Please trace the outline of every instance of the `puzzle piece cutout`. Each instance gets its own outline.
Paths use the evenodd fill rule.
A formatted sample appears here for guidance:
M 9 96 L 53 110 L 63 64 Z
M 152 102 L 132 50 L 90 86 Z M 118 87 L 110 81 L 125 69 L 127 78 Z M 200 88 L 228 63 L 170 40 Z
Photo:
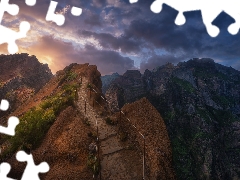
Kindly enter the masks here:
M 58 26 L 62 26 L 64 24 L 65 20 L 65 19 L 64 15 L 60 14 L 56 14 L 55 12 L 58 2 L 54 1 L 51 1 L 50 4 L 46 17 L 46 21 L 51 21 L 55 22 Z M 80 16 L 82 13 L 82 9 L 77 7 L 75 7 L 73 6 L 71 10 L 72 15 L 76 16 Z
M 1 100 L 0 106 L 0 110 L 5 111 L 7 111 L 9 107 L 9 102 L 7 100 L 3 99 L 4 100 Z
M 45 173 L 49 171 L 49 165 L 45 162 L 43 162 L 36 166 L 34 162 L 32 154 L 29 155 L 23 151 L 18 151 L 16 155 L 16 159 L 20 162 L 27 162 L 27 165 L 21 178 L 21 180 L 40 180 L 39 176 L 39 173 Z M 0 164 L 0 179 L 3 180 L 14 180 L 14 179 L 7 177 L 7 176 L 10 171 L 11 167 L 8 163 L 2 162 L 4 163 Z
M 29 6 L 34 6 L 36 4 L 36 0 L 25 0 L 25 3 Z
M 0 166 L 0 179 L 3 180 L 16 180 L 8 177 L 7 176 L 10 171 L 11 167 L 8 163 L 3 162 L 5 163 L 1 163 Z
M 18 52 L 18 47 L 15 41 L 22 38 L 26 37 L 27 32 L 30 30 L 30 25 L 29 23 L 25 21 L 20 23 L 19 30 L 19 32 L 16 32 L 8 28 L 1 25 L 2 19 L 5 12 L 7 12 L 13 16 L 17 15 L 19 11 L 19 7 L 15 4 L 9 4 L 9 0 L 1 0 L 0 3 L 0 44 L 7 43 L 8 43 L 8 52 L 11 54 Z M 56 24 L 60 26 L 64 24 L 65 20 L 65 19 L 64 15 L 60 14 L 55 14 L 55 12 L 58 2 L 54 1 L 50 1 L 50 3 L 48 11 L 46 16 L 46 20 L 55 22 Z M 82 9 L 77 7 L 73 6 L 71 10 L 72 15 L 76 16 L 80 16 L 82 13 Z M 25 0 L 25 3 L 29 6 L 33 6 L 36 4 L 36 0 Z
M 27 162 L 27 165 L 23 174 L 21 180 L 40 180 L 39 176 L 37 175 L 40 173 L 45 173 L 49 171 L 49 165 L 45 162 L 43 162 L 36 166 L 34 162 L 32 154 L 29 155 L 23 151 L 19 151 L 16 155 L 16 159 L 20 162 Z
M 17 52 L 18 51 L 18 47 L 15 42 L 18 38 L 19 39 L 26 37 L 26 33 L 28 32 L 30 28 L 30 24 L 29 23 L 24 21 L 25 22 L 21 22 L 19 28 L 20 32 L 16 32 L 8 28 L 1 25 L 0 26 L 0 44 L 7 43 L 8 43 L 8 50 L 10 54 L 13 54 Z M 15 4 L 9 4 L 9 0 L 1 0 L 0 5 L 0 24 L 2 21 L 2 19 L 5 12 L 7 12 L 12 15 L 14 16 L 18 14 L 19 10 L 19 7 Z M 35 5 L 36 1 L 37 0 L 27 0 L 25 1 L 27 5 Z
M 58 2 L 54 1 L 51 1 L 50 4 L 46 17 L 46 21 L 52 21 L 54 22 L 59 26 L 63 25 L 65 21 L 65 17 L 61 14 L 55 14 L 55 12 Z
M 17 15 L 19 11 L 19 7 L 17 5 L 13 4 L 9 4 L 9 0 L 1 0 L 0 5 L 0 23 L 1 23 L 4 13 L 7 12 L 11 15 L 13 16 Z
M 11 116 L 8 120 L 8 127 L 6 127 L 0 126 L 0 133 L 12 136 L 16 135 L 15 134 L 15 129 L 16 127 L 19 123 L 19 119 L 17 117 Z
M 15 129 L 16 127 L 19 123 L 19 119 L 17 117 L 11 116 L 8 120 L 8 126 L 7 128 L 2 126 L 0 126 L 0 133 L 6 134 L 7 135 L 14 136 L 15 134 Z M 9 102 L 6 100 L 2 100 L 0 106 L 0 110 L 4 111 L 8 110 L 9 106 Z
M 1 25 L 0 26 L 0 44 L 7 43 L 8 43 L 8 50 L 10 54 L 14 54 L 14 53 L 18 52 L 18 46 L 17 46 L 15 41 L 18 39 L 20 39 L 26 37 L 27 32 L 30 30 L 30 24 L 27 22 L 25 21 L 20 23 L 19 32 L 16 32 L 12 30 Z
M 160 13 L 162 9 L 162 5 L 165 4 L 175 9 L 179 12 L 175 20 L 175 24 L 179 25 L 183 25 L 186 21 L 185 16 L 182 14 L 185 12 L 192 11 L 201 10 L 202 18 L 205 25 L 207 31 L 210 36 L 215 37 L 219 34 L 220 30 L 217 26 L 212 25 L 212 23 L 217 16 L 223 11 L 235 19 L 235 23 L 231 24 L 228 28 L 228 32 L 233 35 L 237 34 L 239 30 L 240 26 L 240 12 L 239 14 L 240 1 L 238 0 L 220 0 L 216 1 L 200 0 L 155 0 L 152 4 L 150 8 L 155 13 Z M 130 3 L 134 3 L 138 2 L 138 0 L 130 0 Z
M 77 7 L 75 7 L 73 6 L 71 10 L 71 14 L 75 16 L 80 16 L 82 13 L 82 9 Z

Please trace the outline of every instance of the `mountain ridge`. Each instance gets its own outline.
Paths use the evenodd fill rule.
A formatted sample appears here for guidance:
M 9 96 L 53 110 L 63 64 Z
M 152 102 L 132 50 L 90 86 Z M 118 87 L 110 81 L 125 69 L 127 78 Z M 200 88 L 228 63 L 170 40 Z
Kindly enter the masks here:
M 105 95 L 110 104 L 110 108 L 115 111 L 119 111 L 125 103 L 131 103 L 145 96 L 158 111 L 162 115 L 167 127 L 173 149 L 174 165 L 178 179 L 225 179 L 240 178 L 238 169 L 240 156 L 238 152 L 240 148 L 239 144 L 240 138 L 239 132 L 240 98 L 240 72 L 230 67 L 226 67 L 216 63 L 212 59 L 206 58 L 194 58 L 186 62 L 182 62 L 175 66 L 170 62 L 151 71 L 147 70 L 139 77 L 140 72 L 136 70 L 129 76 L 120 76 L 108 85 Z
M 10 114 L 19 117 L 20 123 L 16 129 L 16 135 L 11 138 L 1 134 L 0 137 L 1 150 L 0 159 L 11 164 L 12 169 L 9 176 L 15 178 L 21 177 L 25 167 L 23 163 L 16 161 L 15 156 L 17 151 L 22 150 L 32 154 L 37 165 L 43 161 L 49 162 L 50 170 L 47 174 L 40 174 L 40 179 L 81 179 L 86 180 L 90 179 L 94 176 L 99 178 L 100 167 L 101 169 L 101 177 L 104 179 L 112 178 L 129 180 L 142 178 L 142 148 L 137 144 L 133 144 L 127 136 L 123 138 L 118 130 L 119 124 L 117 123 L 119 119 L 118 114 L 111 113 L 107 106 L 102 94 L 102 83 L 100 78 L 101 74 L 94 65 L 73 63 L 58 72 L 38 91 L 20 105 Z M 163 164 L 158 164 L 163 158 L 157 158 L 159 154 L 147 148 L 146 165 L 146 171 L 145 178 L 150 179 L 155 179 L 164 168 L 168 171 L 164 175 L 164 179 L 175 179 L 174 172 L 171 161 L 171 146 L 167 146 L 162 150 L 170 159 Z M 166 127 L 162 126 L 164 141 L 159 141 L 158 146 L 165 143 L 169 145 L 169 139 L 166 133 Z M 141 101 L 140 106 L 147 105 L 150 110 L 152 106 L 149 102 Z M 97 146 L 99 142 L 99 157 L 92 147 Z M 158 116 L 153 122 L 164 121 Z M 137 119 L 143 122 L 146 117 L 142 116 Z M 129 137 L 135 133 L 128 132 Z M 133 110 L 135 105 L 130 105 Z M 156 159 L 151 159 L 152 154 Z M 96 131 L 96 123 L 99 127 Z M 133 115 L 134 111 L 128 114 Z M 156 111 L 152 114 L 158 114 Z M 168 167 L 164 167 L 166 163 Z

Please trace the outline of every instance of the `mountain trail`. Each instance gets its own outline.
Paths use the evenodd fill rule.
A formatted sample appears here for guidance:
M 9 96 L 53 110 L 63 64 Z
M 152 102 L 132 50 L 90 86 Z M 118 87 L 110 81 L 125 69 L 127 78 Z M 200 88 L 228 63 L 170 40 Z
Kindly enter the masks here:
M 122 180 L 120 179 L 129 180 L 138 180 L 142 179 L 142 157 L 136 150 L 127 148 L 129 145 L 129 143 L 120 141 L 120 140 L 117 134 L 116 127 L 106 124 L 104 118 L 99 116 L 94 110 L 87 100 L 87 86 L 88 82 L 86 78 L 82 78 L 82 84 L 78 91 L 78 100 L 77 105 L 80 112 L 86 117 L 90 123 L 96 130 L 98 126 L 99 138 L 100 157 L 101 169 L 101 178 L 104 180 L 117 180 L 115 179 Z M 85 112 L 85 101 L 86 103 L 86 115 Z

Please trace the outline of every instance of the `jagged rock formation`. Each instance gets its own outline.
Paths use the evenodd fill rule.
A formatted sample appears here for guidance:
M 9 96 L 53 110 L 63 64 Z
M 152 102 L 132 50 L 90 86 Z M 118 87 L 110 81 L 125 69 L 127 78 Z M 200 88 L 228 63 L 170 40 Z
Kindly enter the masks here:
M 47 64 L 43 64 L 39 62 L 35 56 L 29 56 L 26 52 L 21 54 L 7 55 L 0 55 L 0 98 L 6 99 L 10 101 L 11 107 L 10 111 L 12 111 L 19 105 L 27 100 L 31 97 L 43 87 L 53 76 Z
M 146 98 L 143 98 L 131 104 L 124 105 L 122 110 L 127 117 L 123 116 L 119 122 L 121 130 L 122 128 L 129 135 L 127 135 L 132 141 L 138 143 L 142 150 L 144 147 L 143 139 L 139 132 L 143 134 L 145 137 L 146 156 L 145 160 L 146 164 L 146 176 L 150 179 L 154 179 L 171 180 L 175 179 L 175 173 L 173 169 L 172 162 L 172 151 L 168 134 L 164 121 L 159 113 L 151 104 Z M 132 123 L 136 127 L 137 131 L 132 127 Z M 131 120 L 131 125 L 126 118 L 126 117 Z
M 216 63 L 211 59 L 204 58 L 202 59 L 195 58 L 185 62 L 180 63 L 176 66 L 169 63 L 163 66 L 157 68 L 152 71 L 146 70 L 142 76 L 121 76 L 113 81 L 109 86 L 110 87 L 106 92 L 106 96 L 110 102 L 110 106 L 113 104 L 116 110 L 122 107 L 125 103 L 129 103 L 146 96 L 147 98 L 162 115 L 167 127 L 173 150 L 174 165 L 178 179 L 240 179 L 240 173 L 239 169 L 240 156 L 239 154 L 240 148 L 239 144 L 240 140 L 239 128 L 240 120 L 240 72 L 230 67 L 226 67 Z M 133 91 L 137 84 L 140 94 Z
M 102 91 L 105 95 L 107 89 L 109 88 L 108 85 L 112 83 L 111 82 L 115 80 L 115 79 L 119 77 L 119 74 L 117 73 L 112 73 L 114 74 L 110 75 L 101 76 L 101 80 L 103 84 L 102 85 Z
M 118 111 L 120 106 L 121 107 L 127 102 L 133 102 L 137 100 L 138 98 L 143 97 L 146 95 L 146 91 L 144 87 L 144 81 L 143 81 L 141 73 L 137 70 L 128 70 L 121 76 L 120 76 L 110 83 L 109 87 L 106 92 L 105 95 L 111 105 L 109 107 L 114 111 Z M 102 83 L 106 85 L 106 82 Z

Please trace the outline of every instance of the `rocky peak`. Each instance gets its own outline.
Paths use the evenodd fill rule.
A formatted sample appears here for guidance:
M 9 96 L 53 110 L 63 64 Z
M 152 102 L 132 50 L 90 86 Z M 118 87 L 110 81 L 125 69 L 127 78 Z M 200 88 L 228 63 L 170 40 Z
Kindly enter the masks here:
M 182 62 L 178 63 L 178 67 L 183 68 L 183 67 L 190 68 L 200 68 L 213 69 L 211 70 L 215 69 L 215 66 L 216 64 L 213 59 L 207 58 L 194 58 L 192 59 L 191 59 L 186 62 Z
M 141 74 L 140 71 L 136 70 L 127 70 L 123 75 L 123 77 L 131 78 L 135 79 L 134 78 L 138 79 L 136 78 L 141 78 Z
M 26 52 L 21 54 L 7 55 L 0 55 L 0 98 L 4 98 L 9 100 L 13 106 L 10 106 L 14 109 L 13 107 L 20 104 L 28 99 L 35 93 L 41 89 L 53 76 L 47 64 L 43 64 L 39 62 L 36 56 L 30 56 Z

